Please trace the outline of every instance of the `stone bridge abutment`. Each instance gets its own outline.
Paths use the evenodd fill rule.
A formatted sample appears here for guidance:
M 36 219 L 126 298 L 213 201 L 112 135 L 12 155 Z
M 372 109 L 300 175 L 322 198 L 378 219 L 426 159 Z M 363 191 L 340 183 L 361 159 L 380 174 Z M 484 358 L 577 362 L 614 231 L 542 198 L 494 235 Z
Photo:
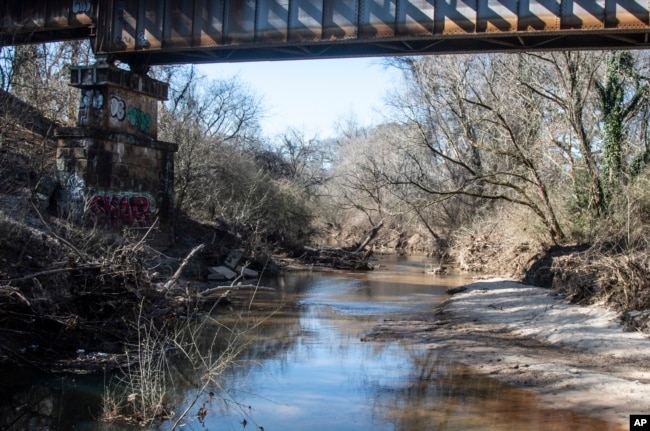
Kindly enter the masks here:
M 157 216 L 164 220 L 169 217 L 173 200 L 174 154 L 178 148 L 176 144 L 159 141 L 157 137 L 157 118 L 158 102 L 167 99 L 168 84 L 103 62 L 90 66 L 71 67 L 71 85 L 81 90 L 77 126 L 59 128 L 54 132 L 57 140 L 56 164 L 58 192 L 56 199 L 60 210 L 75 217 L 83 215 L 91 222 L 101 226 L 120 228 L 124 226 L 137 227 L 150 227 Z

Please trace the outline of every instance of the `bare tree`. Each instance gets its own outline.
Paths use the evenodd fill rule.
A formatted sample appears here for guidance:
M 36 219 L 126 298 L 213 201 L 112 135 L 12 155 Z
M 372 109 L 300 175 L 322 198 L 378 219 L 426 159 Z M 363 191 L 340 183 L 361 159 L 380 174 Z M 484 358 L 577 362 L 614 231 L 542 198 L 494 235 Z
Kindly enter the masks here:
M 548 176 L 544 175 L 543 160 L 540 156 L 540 144 L 543 124 L 540 115 L 532 108 L 536 102 L 533 94 L 513 88 L 509 71 L 511 62 L 517 62 L 518 56 L 456 56 L 418 59 L 402 59 L 400 66 L 409 73 L 411 85 L 409 91 L 394 99 L 394 105 L 401 112 L 404 130 L 408 130 L 407 139 L 401 146 L 402 156 L 401 165 L 388 177 L 391 184 L 409 186 L 426 193 L 434 200 L 441 201 L 452 196 L 463 196 L 475 200 L 502 200 L 527 207 L 534 213 L 554 240 L 562 240 L 564 235 L 548 192 Z
M 575 201 L 580 202 L 584 193 L 587 197 L 586 207 L 597 216 L 604 214 L 606 207 L 605 195 L 596 154 L 596 148 L 600 133 L 598 119 L 595 114 L 597 107 L 593 91 L 603 60 L 603 53 L 560 52 L 543 54 L 526 54 L 521 59 L 528 72 L 517 82 L 542 98 L 546 102 L 537 106 L 544 107 L 544 117 L 549 126 L 555 145 L 564 152 L 565 159 L 569 160 L 574 187 Z M 581 186 L 586 182 L 586 187 Z
M 170 85 L 170 99 L 161 110 L 160 121 L 160 135 L 163 140 L 167 140 L 180 144 L 176 160 L 176 189 L 175 204 L 177 209 L 190 209 L 187 202 L 188 196 L 194 205 L 201 207 L 200 190 L 198 185 L 211 175 L 211 171 L 220 165 L 219 160 L 220 153 L 226 146 L 241 147 L 249 144 L 258 130 L 258 121 L 261 110 L 260 101 L 246 89 L 244 85 L 234 78 L 220 81 L 206 82 L 205 78 L 197 76 L 196 68 L 191 67 L 173 68 L 156 72 L 160 75 L 166 75 Z M 209 189 L 203 192 L 209 194 Z
M 79 95 L 78 90 L 69 86 L 69 66 L 86 65 L 92 63 L 94 59 L 89 43 L 85 41 L 74 41 L 32 45 L 22 45 L 7 50 L 13 50 L 13 56 L 11 60 L 11 71 L 8 75 L 7 88 L 13 95 L 37 108 L 49 118 L 61 124 L 71 126 L 76 125 Z
M 84 42 L 49 43 L 51 44 L 25 45 L 0 48 L 0 148 L 4 147 L 10 142 L 15 142 L 18 135 L 21 143 L 14 148 L 14 152 L 23 155 L 29 162 L 29 171 L 36 174 L 31 178 L 40 178 L 43 173 L 53 169 L 54 158 L 53 153 L 54 142 L 52 136 L 55 128 L 61 125 L 71 126 L 76 124 L 79 98 L 78 90 L 69 85 L 69 65 L 86 64 L 93 61 L 89 43 Z
M 176 165 L 175 206 L 178 211 L 183 211 L 201 220 L 222 223 L 253 244 L 265 242 L 294 242 L 307 233 L 310 215 L 297 177 L 303 174 L 297 158 L 292 162 L 283 160 L 281 165 L 295 170 L 289 177 L 273 176 L 260 161 L 261 146 L 259 119 L 263 111 L 261 100 L 249 91 L 236 77 L 212 82 L 198 76 L 194 67 L 180 69 L 167 69 L 156 73 L 169 76 L 171 84 L 170 100 L 161 112 L 161 137 L 179 144 Z
M 329 180 L 331 175 L 330 170 L 333 154 L 333 141 L 322 140 L 315 136 L 311 138 L 306 137 L 304 132 L 291 128 L 285 132 L 281 138 L 281 142 L 277 145 L 278 151 L 282 159 L 286 161 L 288 169 L 286 177 L 298 184 L 302 185 L 309 196 L 315 195 L 317 187 L 323 185 Z

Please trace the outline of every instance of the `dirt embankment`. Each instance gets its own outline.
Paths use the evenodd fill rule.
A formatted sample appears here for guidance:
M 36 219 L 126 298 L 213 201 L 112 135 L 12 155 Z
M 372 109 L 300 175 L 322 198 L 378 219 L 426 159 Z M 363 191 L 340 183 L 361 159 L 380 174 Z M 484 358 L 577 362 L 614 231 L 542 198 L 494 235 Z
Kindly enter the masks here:
M 477 373 L 490 376 L 531 391 L 551 407 L 567 409 L 618 424 L 626 429 L 630 414 L 650 413 L 650 341 L 647 336 L 638 332 L 624 332 L 615 312 L 598 305 L 582 306 L 571 304 L 548 289 L 524 285 L 516 282 L 497 279 L 469 284 L 464 292 L 452 297 L 441 306 L 434 315 L 416 316 L 404 320 L 383 322 L 367 335 L 366 340 L 410 339 L 431 349 L 437 349 L 449 357 L 473 368 Z

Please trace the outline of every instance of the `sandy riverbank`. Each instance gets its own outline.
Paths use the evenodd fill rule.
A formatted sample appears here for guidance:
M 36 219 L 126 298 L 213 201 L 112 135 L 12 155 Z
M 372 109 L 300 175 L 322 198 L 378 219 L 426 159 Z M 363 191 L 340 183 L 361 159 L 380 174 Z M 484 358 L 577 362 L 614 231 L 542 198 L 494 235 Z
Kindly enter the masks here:
M 624 331 L 613 312 L 599 306 L 582 307 L 566 303 L 563 299 L 552 295 L 552 291 L 505 280 L 486 280 L 468 285 L 465 291 L 452 297 L 442 305 L 434 315 L 417 316 L 397 321 L 386 321 L 375 327 L 365 339 L 372 340 L 407 338 L 433 349 L 439 349 L 452 358 L 471 367 L 477 372 L 529 390 L 536 394 L 542 402 L 552 407 L 567 409 L 618 424 L 627 429 L 630 414 L 650 414 L 650 339 L 644 334 Z

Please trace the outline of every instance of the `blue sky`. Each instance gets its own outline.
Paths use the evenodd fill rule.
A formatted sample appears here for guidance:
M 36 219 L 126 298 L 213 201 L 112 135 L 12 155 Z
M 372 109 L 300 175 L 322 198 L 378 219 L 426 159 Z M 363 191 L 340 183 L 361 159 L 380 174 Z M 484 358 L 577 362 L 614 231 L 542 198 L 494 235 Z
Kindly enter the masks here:
M 307 137 L 317 136 L 324 138 L 335 135 L 334 125 L 336 121 L 354 115 L 360 124 L 366 126 L 381 123 L 385 117 L 385 96 L 400 76 L 395 69 L 386 69 L 382 64 L 382 58 L 357 58 L 355 59 L 317 60 L 305 60 L 274 62 L 233 63 L 204 65 L 198 68 L 212 78 L 229 77 L 237 74 L 259 96 L 263 98 L 267 109 L 262 125 L 265 135 L 271 136 L 281 133 L 289 127 L 293 127 L 305 132 Z

